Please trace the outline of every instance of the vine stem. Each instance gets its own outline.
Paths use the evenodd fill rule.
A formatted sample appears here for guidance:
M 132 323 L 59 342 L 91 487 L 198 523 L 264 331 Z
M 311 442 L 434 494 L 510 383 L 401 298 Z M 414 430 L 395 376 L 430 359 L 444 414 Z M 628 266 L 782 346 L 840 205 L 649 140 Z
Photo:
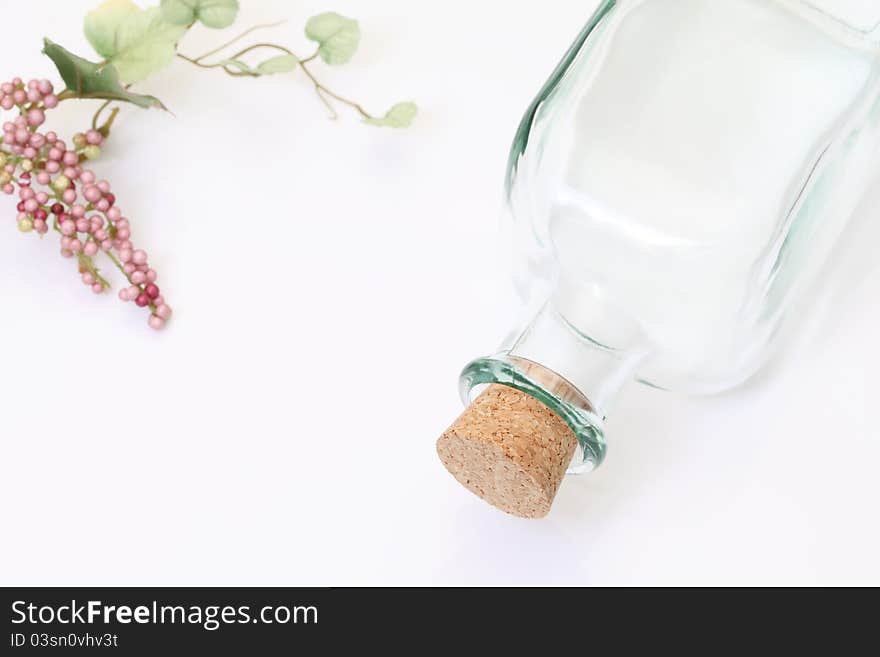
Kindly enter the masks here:
M 363 118 L 368 119 L 375 118 L 367 112 L 361 105 L 353 101 L 339 95 L 329 89 L 317 80 L 306 65 L 301 60 L 300 65 L 303 71 L 312 82 L 317 93 L 320 98 L 322 93 L 327 95 L 335 100 L 355 109 Z
M 191 58 L 179 52 L 176 55 L 176 56 L 190 63 L 203 68 L 215 68 L 221 66 L 222 64 L 207 65 L 202 63 L 197 59 Z
M 279 26 L 287 22 L 283 20 L 274 23 L 255 25 L 224 44 L 194 59 L 195 60 L 190 59 L 190 62 L 197 63 L 206 58 L 216 54 L 254 32 L 261 29 L 266 29 Z
M 365 119 L 371 119 L 375 118 L 370 114 L 358 103 L 342 96 L 327 87 L 319 81 L 309 68 L 308 64 L 315 60 L 318 56 L 318 51 L 306 58 L 302 59 L 289 49 L 281 45 L 269 43 L 258 43 L 247 47 L 232 55 L 229 59 L 236 59 L 250 52 L 260 49 L 270 49 L 278 51 L 296 58 L 301 68 L 313 85 L 317 96 L 329 111 L 331 119 L 339 118 L 334 106 L 329 102 L 328 97 L 355 110 Z M 177 52 L 178 57 L 199 67 L 208 69 L 221 68 L 228 74 L 234 77 L 257 77 L 259 74 L 232 70 L 226 61 L 217 62 L 209 64 L 201 61 L 210 55 L 218 52 L 237 40 L 200 57 L 192 58 Z
M 100 107 L 94 116 L 92 122 L 92 127 L 100 132 L 105 138 L 109 136 L 111 128 L 120 110 L 119 106 L 112 109 L 108 118 L 102 125 L 98 126 L 98 121 L 103 111 L 109 106 L 112 101 L 108 100 Z
M 98 129 L 98 121 L 103 111 L 111 104 L 112 100 L 107 100 L 101 105 L 93 116 L 91 124 L 93 129 Z

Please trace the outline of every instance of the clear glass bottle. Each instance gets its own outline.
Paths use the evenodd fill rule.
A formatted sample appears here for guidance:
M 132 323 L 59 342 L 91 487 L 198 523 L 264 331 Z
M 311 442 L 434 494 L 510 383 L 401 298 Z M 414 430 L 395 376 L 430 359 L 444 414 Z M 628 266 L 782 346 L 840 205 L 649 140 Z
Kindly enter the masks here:
M 809 288 L 878 166 L 880 135 L 880 3 L 847 0 L 604 0 L 525 114 L 512 146 L 505 189 L 519 288 L 532 306 L 532 317 L 495 354 L 469 363 L 461 375 L 461 393 L 467 404 L 488 384 L 500 383 L 533 395 L 568 423 L 578 440 L 572 470 L 597 467 L 606 452 L 603 424 L 622 385 L 633 379 L 661 388 L 690 393 L 713 393 L 739 384 L 758 370 L 772 351 L 788 307 Z

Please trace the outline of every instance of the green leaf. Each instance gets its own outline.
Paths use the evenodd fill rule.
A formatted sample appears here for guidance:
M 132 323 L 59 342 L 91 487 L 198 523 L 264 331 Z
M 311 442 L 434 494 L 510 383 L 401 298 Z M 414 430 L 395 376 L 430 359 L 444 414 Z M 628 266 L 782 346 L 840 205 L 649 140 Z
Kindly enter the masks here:
M 114 33 L 112 26 L 117 25 L 134 13 L 141 11 L 139 7 L 129 0 L 107 0 L 98 7 L 86 15 L 84 26 L 85 36 L 98 54 L 109 58 L 115 50 Z
M 264 75 L 291 72 L 298 66 L 299 60 L 293 55 L 281 55 L 269 59 L 261 63 L 257 67 L 257 71 Z
M 161 0 L 160 8 L 164 19 L 169 23 L 176 25 L 184 25 L 188 26 L 197 20 L 196 15 L 195 6 L 198 0 Z
M 230 26 L 236 18 L 239 8 L 239 0 L 161 0 L 161 10 L 166 21 L 176 25 L 184 25 L 189 26 L 197 20 L 209 28 L 220 29 Z
M 418 111 L 416 104 L 411 102 L 403 102 L 394 105 L 383 117 L 367 119 L 364 121 L 370 125 L 397 128 L 406 128 L 410 127 Z
M 243 73 L 257 76 L 261 74 L 258 71 L 252 68 L 245 62 L 235 59 L 226 59 L 218 62 L 219 65 L 236 69 Z
M 100 7 L 88 14 L 85 20 L 85 34 L 95 50 L 117 69 L 124 84 L 131 84 L 141 81 L 168 65 L 174 58 L 177 42 L 186 30 L 186 26 L 176 25 L 164 21 L 160 8 L 141 9 L 130 0 L 106 0 Z
M 128 92 L 121 85 L 117 70 L 111 65 L 100 65 L 74 55 L 62 47 L 45 38 L 43 51 L 55 64 L 68 90 L 78 98 L 114 100 L 132 103 L 143 108 L 156 107 L 166 109 L 156 97 Z
M 347 63 L 353 56 L 359 44 L 360 38 L 360 31 L 357 21 L 340 15 L 334 12 L 327 12 L 315 16 L 309 19 L 305 28 L 305 34 L 311 40 L 319 44 L 319 55 L 327 64 L 336 65 Z

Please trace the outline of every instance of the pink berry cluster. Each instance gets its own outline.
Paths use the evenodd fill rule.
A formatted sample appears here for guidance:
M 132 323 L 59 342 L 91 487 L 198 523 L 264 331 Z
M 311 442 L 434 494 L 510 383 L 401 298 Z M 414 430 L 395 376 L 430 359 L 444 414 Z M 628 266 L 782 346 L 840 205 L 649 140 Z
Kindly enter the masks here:
M 105 138 L 101 132 L 94 129 L 74 135 L 71 149 L 53 132 L 42 133 L 38 130 L 46 120 L 45 110 L 56 107 L 59 101 L 49 80 L 31 80 L 25 84 L 19 77 L 0 85 L 0 108 L 7 110 L 17 109 L 19 114 L 13 121 L 5 122 L 0 150 L 0 188 L 7 195 L 19 194 L 17 224 L 20 232 L 44 235 L 52 228 L 60 234 L 61 255 L 66 258 L 76 258 L 82 281 L 96 293 L 104 293 L 110 285 L 100 274 L 94 263 L 94 257 L 103 251 L 123 273 L 129 284 L 119 292 L 119 298 L 149 309 L 149 327 L 162 329 L 172 313 L 156 284 L 157 273 L 149 266 L 147 252 L 133 247 L 129 221 L 122 213 L 107 181 L 97 180 L 94 172 L 81 165 L 98 157 Z

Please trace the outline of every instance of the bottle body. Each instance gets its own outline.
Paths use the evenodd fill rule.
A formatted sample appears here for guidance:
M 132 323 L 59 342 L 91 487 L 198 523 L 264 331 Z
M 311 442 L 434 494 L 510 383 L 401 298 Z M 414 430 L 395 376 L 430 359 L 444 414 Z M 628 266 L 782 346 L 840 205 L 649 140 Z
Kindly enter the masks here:
M 602 421 L 622 384 L 632 379 L 687 393 L 712 393 L 732 387 L 750 377 L 773 352 L 787 308 L 808 291 L 877 168 L 880 145 L 880 10 L 851 3 L 749 0 L 616 0 L 604 1 L 523 118 L 511 153 L 506 189 L 518 284 L 537 314 L 493 356 L 472 362 L 462 374 L 462 392 L 469 400 L 482 383 L 502 382 L 535 394 L 569 421 L 581 444 L 576 463 L 597 465 L 604 453 Z M 554 376 L 581 393 L 586 402 L 560 398 Z

